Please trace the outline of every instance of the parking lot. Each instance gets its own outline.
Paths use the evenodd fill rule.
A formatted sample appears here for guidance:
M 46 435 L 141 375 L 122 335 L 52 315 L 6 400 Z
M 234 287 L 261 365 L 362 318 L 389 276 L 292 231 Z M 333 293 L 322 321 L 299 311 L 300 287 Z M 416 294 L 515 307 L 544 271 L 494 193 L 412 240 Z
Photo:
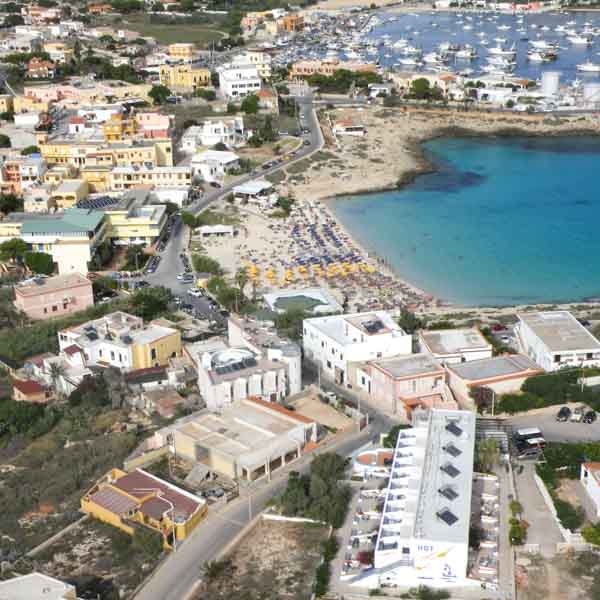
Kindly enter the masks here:
M 533 427 L 537 427 L 541 430 L 546 441 L 553 442 L 600 441 L 600 418 L 593 423 L 573 422 L 557 422 L 556 416 L 562 406 L 558 406 L 549 407 L 535 414 L 530 414 L 512 417 L 508 420 L 514 430 L 524 428 Z M 570 405 L 572 409 L 575 407 Z

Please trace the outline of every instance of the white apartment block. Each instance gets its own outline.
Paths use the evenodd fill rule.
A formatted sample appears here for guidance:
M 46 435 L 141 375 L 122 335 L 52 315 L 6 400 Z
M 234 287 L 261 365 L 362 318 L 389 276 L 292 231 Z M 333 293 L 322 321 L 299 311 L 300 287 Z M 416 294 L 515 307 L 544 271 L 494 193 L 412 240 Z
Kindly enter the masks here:
M 388 312 L 374 311 L 344 315 L 337 315 L 306 319 L 303 323 L 303 347 L 305 356 L 316 364 L 322 375 L 333 380 L 340 385 L 348 385 L 348 367 L 349 363 L 373 360 L 412 353 L 412 336 L 404 332 Z
M 198 385 L 200 393 L 210 410 L 217 411 L 235 402 L 252 397 L 271 402 L 279 402 L 287 396 L 287 366 L 284 362 L 268 360 L 244 347 L 231 347 L 222 340 L 211 339 L 204 343 L 200 342 L 186 347 L 186 352 L 196 364 L 198 375 Z
M 234 57 L 233 61 L 233 65 L 251 65 L 255 67 L 260 77 L 264 79 L 270 79 L 272 72 L 271 63 L 272 65 L 271 56 L 264 51 L 255 49 L 250 50 L 250 49 Z
M 400 431 L 392 459 L 385 455 L 381 467 L 390 473 L 384 497 L 384 504 L 374 552 L 374 568 L 366 573 L 348 577 L 346 583 L 376 589 L 387 585 L 446 587 L 466 584 L 469 552 L 468 544 L 470 523 L 474 449 L 475 445 L 475 414 L 469 411 L 435 410 L 414 412 L 413 428 Z M 360 453 L 355 459 L 358 474 L 364 471 Z
M 233 99 L 256 93 L 261 89 L 262 81 L 256 66 L 251 64 L 247 64 L 239 65 L 233 64 L 222 67 L 219 73 L 219 84 L 222 91 L 227 98 Z
M 518 313 L 519 321 L 515 328 L 519 342 L 524 353 L 546 371 L 555 371 L 563 368 L 600 367 L 600 343 L 583 325 L 578 322 L 572 314 L 566 311 L 545 311 L 545 312 Z
M 226 151 L 206 150 L 208 151 L 196 154 L 191 158 L 190 165 L 193 176 L 201 176 L 203 180 L 209 183 L 216 182 L 222 183 L 226 174 L 231 171 L 237 169 L 240 165 L 238 156 L 232 152 Z
M 445 365 L 484 359 L 492 357 L 493 349 L 491 345 L 477 328 L 456 329 L 424 331 L 419 331 L 419 342 L 422 352 L 430 353 L 441 363 Z
M 189 153 L 196 153 L 201 146 L 205 148 L 214 146 L 219 143 L 225 144 L 229 148 L 240 146 L 245 142 L 243 117 L 233 117 L 227 118 L 208 119 L 204 121 L 202 125 L 189 127 L 184 133 L 181 139 L 180 149 L 184 152 Z

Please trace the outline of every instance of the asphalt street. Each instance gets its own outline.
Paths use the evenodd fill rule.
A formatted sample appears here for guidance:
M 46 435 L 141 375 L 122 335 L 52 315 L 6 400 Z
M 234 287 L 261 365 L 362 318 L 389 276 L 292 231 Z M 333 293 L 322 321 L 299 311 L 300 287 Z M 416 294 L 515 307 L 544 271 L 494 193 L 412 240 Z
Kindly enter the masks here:
M 561 406 L 555 406 L 548 409 L 542 413 L 538 414 L 531 414 L 512 417 L 507 421 L 512 425 L 513 430 L 531 427 L 538 427 L 542 432 L 547 442 L 573 442 L 600 441 L 600 419 L 590 424 L 579 422 L 556 422 L 556 416 Z
M 283 491 L 290 470 L 306 472 L 315 453 L 310 453 L 286 467 L 283 472 L 275 474 L 271 483 L 261 480 L 250 493 L 242 491 L 240 497 L 222 509 L 214 512 L 209 510 L 209 517 L 197 527 L 189 538 L 178 548 L 177 552 L 170 555 L 136 596 L 136 600 L 185 600 L 200 577 L 202 567 L 207 561 L 214 560 L 222 549 L 226 547 L 252 518 L 264 509 L 271 498 Z M 368 429 L 337 441 L 314 452 L 334 451 L 346 457 L 367 443 L 372 436 L 377 436 L 391 427 L 391 421 L 377 414 Z

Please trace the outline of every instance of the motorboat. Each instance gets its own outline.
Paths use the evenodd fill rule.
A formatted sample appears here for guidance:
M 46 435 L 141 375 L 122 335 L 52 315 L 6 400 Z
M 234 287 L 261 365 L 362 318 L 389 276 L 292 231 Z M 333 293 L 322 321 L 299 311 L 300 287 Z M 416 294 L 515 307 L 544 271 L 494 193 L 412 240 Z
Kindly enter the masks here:
M 556 53 L 533 50 L 528 52 L 528 56 L 527 57 L 529 61 L 534 62 L 550 62 L 557 59 Z
M 568 36 L 567 38 L 572 44 L 577 45 L 591 45 L 592 43 L 592 38 L 587 36 L 581 35 L 577 35 L 573 36 Z
M 501 56 L 512 57 L 516 56 L 516 50 L 514 45 L 510 48 L 504 48 L 501 46 L 496 46 L 492 48 L 488 49 L 489 54 L 496 56 Z
M 471 60 L 477 58 L 477 52 L 472 46 L 466 45 L 465 47 L 457 51 L 455 55 L 456 59 L 464 59 Z
M 530 40 L 531 46 L 537 50 L 558 50 L 558 45 L 543 39 L 538 40 Z
M 416 67 L 420 65 L 421 63 L 417 59 L 410 57 L 404 57 L 406 58 L 401 58 L 398 60 L 398 64 L 400 64 L 404 66 L 412 67 Z
M 577 65 L 576 70 L 580 72 L 596 73 L 600 73 L 600 64 L 592 63 L 590 60 L 585 62 Z

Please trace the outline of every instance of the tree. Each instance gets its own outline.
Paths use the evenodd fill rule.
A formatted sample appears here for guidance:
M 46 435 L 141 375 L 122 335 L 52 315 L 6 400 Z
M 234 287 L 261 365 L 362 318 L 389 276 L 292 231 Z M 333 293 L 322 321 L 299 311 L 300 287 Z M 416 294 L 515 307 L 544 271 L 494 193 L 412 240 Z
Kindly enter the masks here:
M 241 104 L 241 110 L 246 114 L 255 114 L 258 112 L 259 104 L 259 99 L 257 95 L 251 94 L 246 96 L 243 100 Z
M 479 441 L 476 445 L 476 459 L 475 461 L 477 466 L 482 472 L 487 473 L 491 472 L 499 460 L 500 451 L 496 440 L 492 438 Z
M 227 105 L 227 111 L 226 111 L 228 115 L 233 115 L 237 113 L 238 111 L 238 109 L 235 103 L 231 102 L 230 101 Z
M 14 194 L 0 194 L 0 212 L 7 214 L 18 210 L 22 210 L 23 206 L 23 202 L 21 198 Z
M 235 282 L 238 287 L 240 298 L 244 298 L 244 289 L 249 280 L 249 277 L 246 268 L 241 267 L 237 270 L 234 278 Z M 239 305 L 236 310 L 236 312 L 239 312 Z
M 18 258 L 22 258 L 28 248 L 27 243 L 18 238 L 14 238 L 1 243 L 0 244 L 0 259 L 13 261 Z
M 160 287 L 146 288 L 137 291 L 132 298 L 132 304 L 135 313 L 146 321 L 156 318 L 166 311 L 172 298 L 172 293 L 168 288 L 161 286 Z
M 383 447 L 388 448 L 395 448 L 397 444 L 397 440 L 401 430 L 410 428 L 410 426 L 406 424 L 399 424 L 391 428 L 387 435 L 384 439 L 383 443 Z
M 41 252 L 32 252 L 34 251 L 24 253 L 24 261 L 27 266 L 33 273 L 49 275 L 53 273 L 54 269 L 54 264 L 52 256 L 49 254 Z
M 401 308 L 401 312 L 398 321 L 399 326 L 407 333 L 411 334 L 415 332 L 415 331 L 424 327 L 424 322 L 420 319 L 412 312 L 405 308 Z
M 10 148 L 11 146 L 11 141 L 9 136 L 2 134 L 0 134 L 0 148 Z
M 218 262 L 210 257 L 197 254 L 192 255 L 192 262 L 194 269 L 197 273 L 209 273 L 213 275 L 223 275 L 223 270 Z
M 168 97 L 172 95 L 171 90 L 167 86 L 163 85 L 154 85 L 148 93 L 148 96 L 152 99 L 153 103 L 157 105 L 161 105 L 165 103 Z
M 196 217 L 192 214 L 186 211 L 183 211 L 181 215 L 181 220 L 183 224 L 191 228 L 195 228 L 197 225 L 197 221 Z
M 52 381 L 52 384 L 55 391 L 58 391 L 58 383 L 60 379 L 64 376 L 65 370 L 62 364 L 54 362 L 50 364 L 50 372 L 49 374 Z
M 36 145 L 30 145 L 25 148 L 21 151 L 21 155 L 25 156 L 33 154 L 39 154 L 40 150 L 38 146 Z
M 294 340 L 300 340 L 303 332 L 303 321 L 311 316 L 309 313 L 299 308 L 291 308 L 280 314 L 275 317 L 275 325 L 279 334 Z

